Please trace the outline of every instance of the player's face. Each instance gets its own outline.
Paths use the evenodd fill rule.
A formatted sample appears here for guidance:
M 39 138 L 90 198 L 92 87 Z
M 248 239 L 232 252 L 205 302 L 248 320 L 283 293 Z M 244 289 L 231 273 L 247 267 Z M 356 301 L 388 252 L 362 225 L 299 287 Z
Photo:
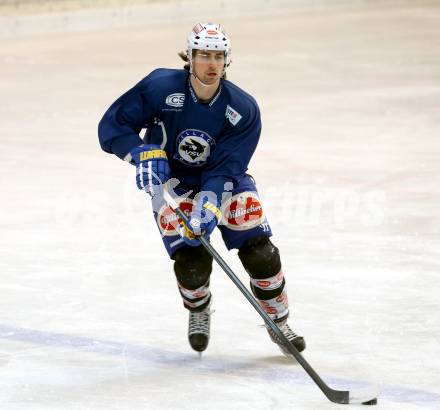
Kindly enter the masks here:
M 193 65 L 193 69 L 198 77 L 206 84 L 214 84 L 219 81 L 223 73 L 224 68 L 225 60 L 224 52 L 214 51 L 196 50 L 194 57 Z

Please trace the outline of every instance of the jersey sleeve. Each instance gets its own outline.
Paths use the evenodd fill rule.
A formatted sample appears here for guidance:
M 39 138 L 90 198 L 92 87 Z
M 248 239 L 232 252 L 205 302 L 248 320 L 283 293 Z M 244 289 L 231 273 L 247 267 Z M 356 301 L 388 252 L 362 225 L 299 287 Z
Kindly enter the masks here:
M 125 93 L 114 102 L 105 113 L 100 122 L 98 128 L 98 135 L 101 148 L 106 152 L 116 154 L 119 158 L 124 159 L 131 150 L 143 142 L 139 135 L 142 128 L 153 119 L 156 111 L 154 99 L 154 88 L 151 79 L 153 72 Z
M 216 193 L 218 199 L 221 199 L 224 189 L 225 182 L 232 182 L 235 186 L 246 172 L 250 161 L 257 146 L 261 132 L 261 120 L 259 108 L 253 98 L 248 106 L 247 111 L 235 125 L 228 123 L 226 132 L 218 141 L 208 165 L 203 171 L 202 178 L 202 189 L 205 191 L 212 191 Z

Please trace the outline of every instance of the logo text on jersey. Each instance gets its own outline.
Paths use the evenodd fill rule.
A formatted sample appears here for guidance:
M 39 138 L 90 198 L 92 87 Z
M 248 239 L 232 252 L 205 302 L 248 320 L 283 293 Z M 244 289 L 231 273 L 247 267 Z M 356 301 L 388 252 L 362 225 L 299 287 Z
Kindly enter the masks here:
M 226 113 L 225 115 L 228 119 L 233 126 L 234 124 L 234 126 L 241 120 L 242 116 L 234 109 L 229 105 L 227 105 L 226 109 Z
M 179 107 L 183 107 L 185 99 L 185 94 L 181 93 L 175 93 L 168 95 L 166 98 L 166 104 L 170 106 L 178 108 Z

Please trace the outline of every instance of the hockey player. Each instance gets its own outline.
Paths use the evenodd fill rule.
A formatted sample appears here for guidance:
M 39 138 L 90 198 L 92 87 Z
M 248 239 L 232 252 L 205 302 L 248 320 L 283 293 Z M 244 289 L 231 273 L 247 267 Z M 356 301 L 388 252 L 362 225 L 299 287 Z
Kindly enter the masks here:
M 99 138 L 102 149 L 136 166 L 137 186 L 152 194 L 154 214 L 166 249 L 174 264 L 174 270 L 184 307 L 189 311 L 188 339 L 192 348 L 200 352 L 205 350 L 209 342 L 211 293 L 209 283 L 213 259 L 196 238 L 203 233 L 207 238 L 217 226 L 228 249 L 238 249 L 238 255 L 250 278 L 250 286 L 255 297 L 291 343 L 301 352 L 305 347 L 304 338 L 294 333 L 287 323 L 289 310 L 279 252 L 270 239 L 272 233 L 263 211 L 253 178 L 245 172 L 259 140 L 261 125 L 259 108 L 254 98 L 226 79 L 226 70 L 231 62 L 231 47 L 229 39 L 220 25 L 209 23 L 196 25 L 187 37 L 187 54 L 179 53 L 186 63 L 184 69 L 156 69 L 113 103 L 104 115 L 99 125 Z M 180 227 L 173 212 L 163 201 L 160 188 L 170 180 L 175 181 L 173 194 L 179 196 L 180 207 L 189 214 L 188 226 Z M 287 351 L 269 328 L 271 339 Z M 139 135 L 144 127 L 146 131 L 143 140 Z

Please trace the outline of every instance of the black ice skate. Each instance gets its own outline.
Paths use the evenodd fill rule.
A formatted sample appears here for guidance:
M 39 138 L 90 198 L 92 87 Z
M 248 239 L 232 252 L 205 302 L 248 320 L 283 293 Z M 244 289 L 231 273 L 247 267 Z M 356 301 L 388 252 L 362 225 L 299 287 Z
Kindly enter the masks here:
M 190 311 L 189 314 L 188 339 L 191 346 L 195 351 L 199 352 L 203 352 L 207 347 L 209 342 L 210 332 L 210 317 L 211 313 L 209 305 L 207 308 L 199 312 L 194 312 Z
M 298 335 L 291 329 L 287 323 L 287 319 L 277 322 L 275 322 L 284 335 L 293 345 L 300 353 L 305 349 L 306 345 L 305 341 L 303 337 Z M 270 328 L 266 326 L 269 334 L 272 341 L 278 345 L 283 354 L 290 357 L 291 353 L 288 350 L 275 334 Z

